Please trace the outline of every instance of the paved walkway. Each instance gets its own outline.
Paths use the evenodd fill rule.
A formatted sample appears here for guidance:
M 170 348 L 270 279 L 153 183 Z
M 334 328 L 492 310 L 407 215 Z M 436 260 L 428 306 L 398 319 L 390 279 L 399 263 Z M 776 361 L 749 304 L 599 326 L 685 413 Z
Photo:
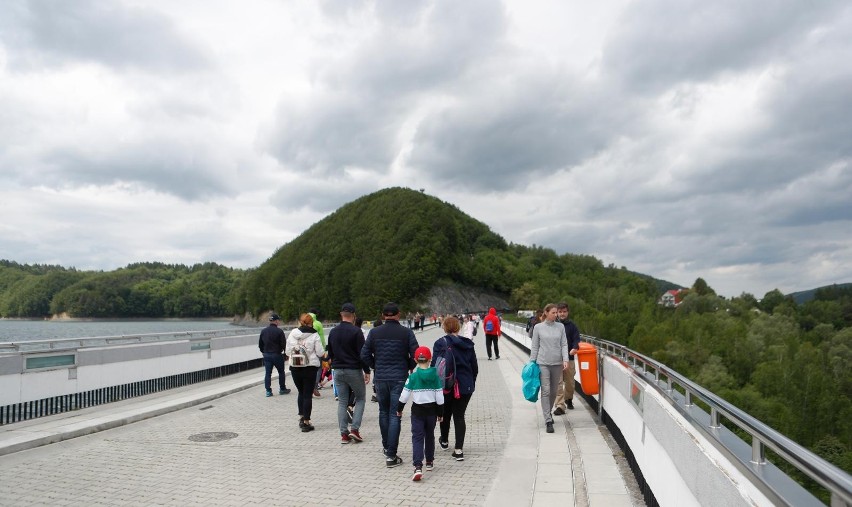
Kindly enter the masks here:
M 557 433 L 546 434 L 538 406 L 525 401 L 520 394 L 520 369 L 528 358 L 504 340 L 501 360 L 487 361 L 481 335 L 476 341 L 480 367 L 477 389 L 468 408 L 464 463 L 453 461 L 448 452 L 436 451 L 435 468 L 419 483 L 412 483 L 409 412 L 403 417 L 399 453 L 407 465 L 387 470 L 382 454 L 377 405 L 368 401 L 362 425 L 363 444 L 340 445 L 336 419 L 336 403 L 329 388 L 314 403 L 314 433 L 299 432 L 295 394 L 265 398 L 260 370 L 105 406 L 0 427 L 0 504 L 6 506 L 29 505 L 428 505 L 527 505 L 628 506 L 635 502 L 628 493 L 612 455 L 589 409 L 581 402 L 565 416 L 557 417 Z M 417 333 L 419 343 L 431 345 L 441 334 L 436 328 Z M 204 433 L 235 437 L 218 441 L 194 441 L 189 438 Z

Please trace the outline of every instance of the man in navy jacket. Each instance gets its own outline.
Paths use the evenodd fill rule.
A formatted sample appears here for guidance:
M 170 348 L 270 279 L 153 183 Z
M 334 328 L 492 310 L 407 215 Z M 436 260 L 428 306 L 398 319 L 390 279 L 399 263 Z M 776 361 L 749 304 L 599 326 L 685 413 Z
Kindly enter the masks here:
M 560 415 L 564 414 L 566 409 L 574 409 L 573 400 L 575 379 L 574 378 L 576 372 L 574 360 L 574 356 L 577 352 L 579 348 L 580 338 L 580 334 L 578 329 L 574 322 L 569 319 L 570 310 L 567 303 L 561 302 L 557 304 L 558 320 L 564 325 L 568 341 L 569 355 L 569 367 L 563 370 L 563 378 L 558 390 L 555 405 L 554 415 Z
M 362 362 L 374 370 L 375 385 L 379 406 L 379 421 L 387 467 L 398 467 L 403 461 L 397 454 L 401 423 L 401 417 L 395 414 L 402 390 L 409 373 L 415 364 L 414 355 L 419 345 L 412 330 L 401 325 L 399 321 L 400 313 L 398 306 L 392 302 L 385 305 L 382 312 L 384 324 L 371 330 L 361 351 Z

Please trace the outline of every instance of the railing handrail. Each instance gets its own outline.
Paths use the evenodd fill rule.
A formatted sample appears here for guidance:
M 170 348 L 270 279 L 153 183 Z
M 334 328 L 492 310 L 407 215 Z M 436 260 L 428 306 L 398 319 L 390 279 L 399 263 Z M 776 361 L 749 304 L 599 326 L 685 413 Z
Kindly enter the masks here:
M 586 335 L 581 335 L 582 339 L 596 345 L 611 355 L 642 363 L 642 376 L 647 380 L 649 365 L 655 372 L 653 385 L 672 403 L 678 406 L 679 402 L 673 396 L 673 381 L 691 395 L 699 398 L 711 408 L 711 412 L 719 411 L 738 428 L 746 432 L 752 437 L 753 456 L 763 456 L 762 446 L 767 446 L 781 456 L 801 472 L 827 489 L 832 494 L 832 506 L 836 498 L 848 505 L 852 505 L 852 476 L 749 414 L 685 377 L 676 371 L 657 361 L 622 345 Z M 668 379 L 667 388 L 662 390 L 658 384 L 660 372 Z M 757 465 L 764 464 L 761 458 L 751 462 Z M 639 369 L 635 365 L 628 365 L 635 370 Z
M 197 340 L 211 338 L 227 337 L 258 333 L 261 327 L 246 327 L 240 328 L 236 327 L 232 329 L 224 329 L 189 331 L 149 333 L 70 338 L 0 342 L 0 352 L 35 352 L 108 345 L 119 345 L 128 343 L 113 343 L 119 341 L 136 340 L 131 343 L 148 343 L 184 340 Z M 285 325 L 282 329 L 289 329 Z

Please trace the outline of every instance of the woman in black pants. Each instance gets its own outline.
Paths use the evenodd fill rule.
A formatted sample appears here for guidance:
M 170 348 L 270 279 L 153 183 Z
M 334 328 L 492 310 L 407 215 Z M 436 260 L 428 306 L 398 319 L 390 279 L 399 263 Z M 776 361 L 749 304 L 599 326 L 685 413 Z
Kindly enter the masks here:
M 458 388 L 459 397 L 455 398 L 455 388 L 444 394 L 444 402 L 443 417 L 440 427 L 439 445 L 444 450 L 449 450 L 449 435 L 450 421 L 452 420 L 455 432 L 455 444 L 452 457 L 459 461 L 464 461 L 463 449 L 466 427 L 464 416 L 469 402 L 475 389 L 475 381 L 478 374 L 478 365 L 474 348 L 474 343 L 471 339 L 458 335 L 460 328 L 460 321 L 455 317 L 450 316 L 445 319 L 442 326 L 447 335 L 434 342 L 432 365 L 434 366 L 441 357 L 445 358 L 447 372 L 453 374 Z
M 298 391 L 297 401 L 299 416 L 299 426 L 304 433 L 314 430 L 311 420 L 313 394 L 316 383 L 316 378 L 320 365 L 320 358 L 324 352 L 319 336 L 313 326 L 313 319 L 310 314 L 305 313 L 300 316 L 298 328 L 292 330 L 287 339 L 285 352 L 290 358 L 290 368 L 292 379 Z

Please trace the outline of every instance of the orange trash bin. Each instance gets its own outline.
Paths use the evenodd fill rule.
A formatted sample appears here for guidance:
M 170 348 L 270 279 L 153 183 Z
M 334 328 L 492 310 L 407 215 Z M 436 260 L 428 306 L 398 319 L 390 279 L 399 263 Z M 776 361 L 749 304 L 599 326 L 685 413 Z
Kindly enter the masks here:
M 587 395 L 594 395 L 599 394 L 599 382 L 597 352 L 593 345 L 585 342 L 580 342 L 578 351 L 576 355 L 580 374 L 580 379 L 582 391 Z

